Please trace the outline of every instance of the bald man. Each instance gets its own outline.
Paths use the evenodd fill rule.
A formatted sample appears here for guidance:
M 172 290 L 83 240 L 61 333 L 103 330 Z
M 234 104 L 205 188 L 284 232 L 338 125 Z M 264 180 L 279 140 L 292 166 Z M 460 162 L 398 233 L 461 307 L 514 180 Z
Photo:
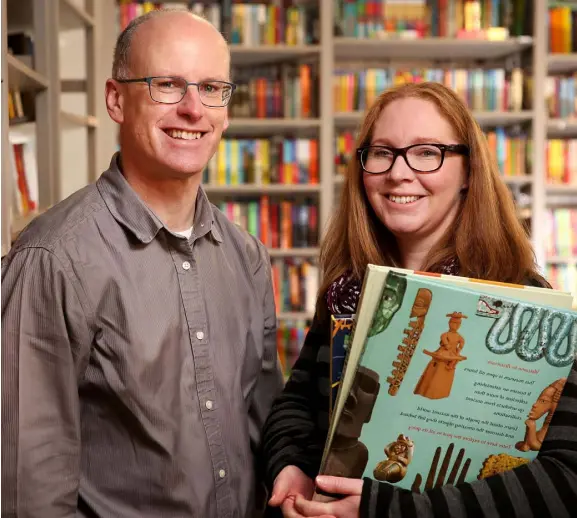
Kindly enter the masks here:
M 109 116 L 120 126 L 120 150 L 96 183 L 80 190 L 35 220 L 25 229 L 2 264 L 2 516 L 136 518 L 206 517 L 252 517 L 258 515 L 258 456 L 261 428 L 273 400 L 283 386 L 277 362 L 275 309 L 269 258 L 263 244 L 233 224 L 209 202 L 201 186 L 202 173 L 228 124 L 227 107 L 235 88 L 229 78 L 230 58 L 226 42 L 209 22 L 185 12 L 156 11 L 133 21 L 118 38 L 112 76 L 106 83 L 105 96 Z

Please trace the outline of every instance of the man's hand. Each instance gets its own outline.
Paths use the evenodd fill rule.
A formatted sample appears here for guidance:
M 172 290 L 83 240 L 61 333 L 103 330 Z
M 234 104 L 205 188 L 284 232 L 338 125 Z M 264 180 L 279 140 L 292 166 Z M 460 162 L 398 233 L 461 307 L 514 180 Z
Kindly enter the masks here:
M 274 483 L 272 495 L 269 501 L 269 505 L 273 507 L 280 506 L 284 516 L 290 517 L 292 515 L 296 516 L 293 509 L 295 500 L 297 496 L 306 500 L 310 500 L 313 494 L 314 488 L 313 480 L 297 467 L 291 465 L 285 467 L 277 476 Z
M 289 516 L 299 517 L 332 518 L 358 518 L 363 485 L 363 481 L 359 479 L 344 478 L 340 477 L 320 476 L 317 479 L 317 487 L 322 490 L 331 493 L 343 495 L 342 499 L 336 500 L 326 503 L 310 501 L 305 500 L 302 496 L 297 496 L 294 505 L 294 514 Z

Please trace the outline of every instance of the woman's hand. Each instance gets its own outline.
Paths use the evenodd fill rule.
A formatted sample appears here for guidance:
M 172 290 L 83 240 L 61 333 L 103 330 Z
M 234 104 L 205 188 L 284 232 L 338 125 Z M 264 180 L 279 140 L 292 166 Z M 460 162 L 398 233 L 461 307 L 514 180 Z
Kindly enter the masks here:
M 273 507 L 281 507 L 284 517 L 298 517 L 294 510 L 294 504 L 297 497 L 306 500 L 311 500 L 314 490 L 314 485 L 313 480 L 297 467 L 291 465 L 285 467 L 277 476 L 274 483 L 272 495 L 269 501 L 269 505 Z
M 312 501 L 308 501 L 301 496 L 297 496 L 294 505 L 294 510 L 298 514 L 288 515 L 297 518 L 305 517 L 310 518 L 358 518 L 363 485 L 363 481 L 359 479 L 325 476 L 320 476 L 316 478 L 317 487 L 322 490 L 330 493 L 343 495 L 342 499 L 336 500 L 326 503 Z

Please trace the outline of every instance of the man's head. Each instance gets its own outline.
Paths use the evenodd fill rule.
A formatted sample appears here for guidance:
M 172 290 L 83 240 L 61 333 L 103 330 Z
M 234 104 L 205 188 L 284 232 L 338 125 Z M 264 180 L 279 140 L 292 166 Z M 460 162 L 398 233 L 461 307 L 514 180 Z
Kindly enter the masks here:
M 106 83 L 106 103 L 111 118 L 120 125 L 120 137 L 123 162 L 145 176 L 173 178 L 185 178 L 200 173 L 216 150 L 223 131 L 228 127 L 226 96 L 232 93 L 229 86 L 230 54 L 224 37 L 207 21 L 186 11 L 155 11 L 132 21 L 119 37 L 114 55 L 113 78 Z M 188 82 L 201 83 L 201 86 L 189 85 L 181 99 L 180 79 L 169 78 L 181 78 Z

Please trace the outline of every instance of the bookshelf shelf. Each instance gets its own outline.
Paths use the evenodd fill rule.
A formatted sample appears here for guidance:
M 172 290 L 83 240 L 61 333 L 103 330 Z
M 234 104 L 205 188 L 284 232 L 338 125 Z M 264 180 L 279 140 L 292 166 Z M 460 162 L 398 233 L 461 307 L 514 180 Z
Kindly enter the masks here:
M 549 119 L 547 122 L 547 136 L 551 138 L 560 138 L 577 137 L 577 119 Z
M 277 319 L 282 320 L 312 320 L 314 316 L 312 313 L 302 312 L 281 312 L 277 314 Z
M 533 112 L 529 111 L 518 111 L 516 112 L 475 112 L 474 114 L 476 119 L 480 125 L 485 127 L 496 126 L 505 126 L 532 122 Z M 365 113 L 361 111 L 355 111 L 351 112 L 338 112 L 334 114 L 335 125 L 339 128 L 345 128 L 358 125 L 362 120 Z
M 60 84 L 60 88 L 62 93 L 72 93 L 85 92 L 87 88 L 87 84 L 86 80 L 82 79 L 75 80 L 73 79 L 64 79 L 66 80 L 61 80 Z
M 60 11 L 59 15 L 60 19 L 60 28 L 65 30 L 74 29 L 85 27 L 89 28 L 94 27 L 94 18 L 87 12 L 76 4 L 71 0 L 60 0 Z
M 261 45 L 257 46 L 239 45 L 230 45 L 231 59 L 234 66 L 253 66 L 271 63 L 278 63 L 284 61 L 294 61 L 300 58 L 318 57 L 320 53 L 320 45 L 280 45 Z
M 500 178 L 508 185 L 514 185 L 519 186 L 530 185 L 533 183 L 533 179 L 531 175 L 508 176 L 504 175 Z
M 6 58 L 8 69 L 8 81 L 10 88 L 18 89 L 22 91 L 27 90 L 42 90 L 48 88 L 49 82 L 45 76 L 37 72 L 24 63 L 19 59 L 13 55 L 7 53 Z
M 504 126 L 527 123 L 531 122 L 533 118 L 533 112 L 529 111 L 518 111 L 516 112 L 475 112 L 474 114 L 476 119 L 480 125 L 485 127 L 492 126 Z
M 98 127 L 98 121 L 96 117 L 88 115 L 81 115 L 63 111 L 61 113 L 61 121 L 65 127 L 73 127 L 84 126 L 90 128 L 94 128 Z
M 318 133 L 321 123 L 319 119 L 308 119 L 274 118 L 261 119 L 251 118 L 231 118 L 229 128 L 224 132 L 228 135 L 257 137 L 277 135 L 280 134 L 288 134 L 296 132 L 301 136 Z
M 334 44 L 335 60 L 352 60 L 367 59 L 381 62 L 388 59 L 411 59 L 452 61 L 459 60 L 480 61 L 503 58 L 531 48 L 533 42 L 531 37 L 523 37 L 500 41 L 447 38 L 429 38 L 406 40 L 401 39 L 365 40 L 347 37 L 334 37 Z
M 577 196 L 577 185 L 547 185 L 546 188 L 547 194 L 554 195 L 562 195 Z
M 577 53 L 571 53 L 569 54 L 549 54 L 547 60 L 548 74 L 560 74 L 569 73 L 577 71 Z
M 548 264 L 564 264 L 568 265 L 573 264 L 577 264 L 577 256 L 571 257 L 555 256 L 554 256 L 546 258 Z
M 284 249 L 268 248 L 269 255 L 273 258 L 278 257 L 317 257 L 319 253 L 319 248 L 296 248 Z
M 317 193 L 321 191 L 321 186 L 317 184 L 255 184 L 233 185 L 212 185 L 208 184 L 203 186 L 206 193 L 215 195 L 219 194 L 232 195 L 232 196 L 245 195 L 277 194 L 282 195 L 301 193 L 302 194 L 311 193 Z

